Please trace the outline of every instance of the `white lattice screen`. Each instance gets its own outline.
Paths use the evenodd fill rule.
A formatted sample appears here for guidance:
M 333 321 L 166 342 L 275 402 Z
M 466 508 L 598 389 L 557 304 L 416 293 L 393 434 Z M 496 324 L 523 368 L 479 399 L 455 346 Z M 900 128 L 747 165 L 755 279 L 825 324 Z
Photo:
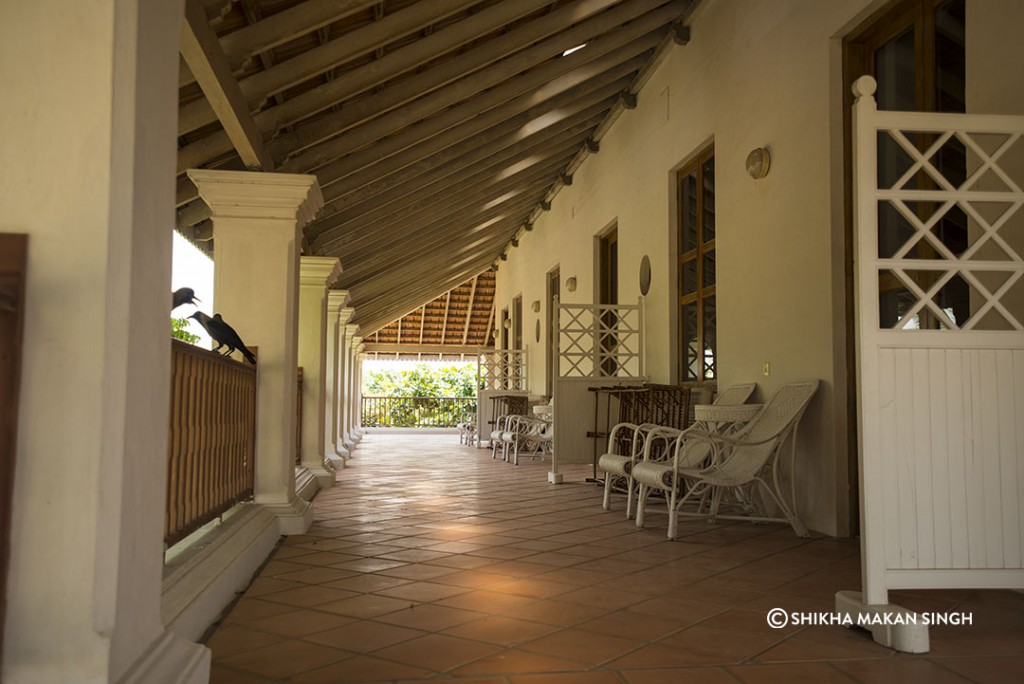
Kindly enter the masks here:
M 525 350 L 492 350 L 480 352 L 478 360 L 478 389 L 483 390 L 510 391 L 526 391 L 527 387 L 526 371 L 527 354 Z
M 569 378 L 587 377 L 642 378 L 645 372 L 644 363 L 643 311 L 641 298 L 636 305 L 559 304 L 557 308 L 558 316 L 558 377 Z
M 1024 275 L 1024 117 L 876 111 L 873 79 L 864 77 L 854 86 L 858 99 L 854 108 L 855 216 L 857 251 L 858 373 L 862 480 L 864 595 L 868 604 L 885 604 L 890 589 L 921 587 L 1024 587 Z

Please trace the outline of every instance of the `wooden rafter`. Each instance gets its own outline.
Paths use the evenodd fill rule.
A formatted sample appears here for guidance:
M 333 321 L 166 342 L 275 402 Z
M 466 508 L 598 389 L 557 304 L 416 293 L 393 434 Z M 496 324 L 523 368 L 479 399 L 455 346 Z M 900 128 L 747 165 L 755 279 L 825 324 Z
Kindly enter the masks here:
M 187 0 L 185 17 L 180 48 L 182 56 L 199 84 L 231 143 L 247 167 L 267 171 L 273 170 L 274 164 L 263 143 L 262 137 L 224 55 L 216 36 L 208 24 L 205 10 L 199 0 Z
M 466 312 L 466 317 L 462 340 L 462 344 L 465 345 L 467 341 L 474 308 L 474 304 L 479 276 L 476 276 L 473 280 L 470 297 L 469 305 Z
M 181 79 L 179 171 L 196 166 L 231 169 L 248 166 L 292 173 L 315 173 L 323 190 L 326 207 L 302 235 L 303 253 L 343 256 L 349 264 L 339 285 L 351 290 L 356 322 L 378 341 L 430 344 L 440 332 L 449 346 L 471 346 L 487 341 L 483 322 L 493 325 L 493 279 L 482 276 L 524 225 L 532 224 L 599 144 L 614 120 L 644 96 L 639 91 L 663 56 L 674 49 L 698 0 L 430 0 L 189 0 L 190 38 L 197 46 L 204 36 L 194 4 L 202 5 L 208 45 L 183 63 Z M 209 212 L 184 174 L 177 183 L 177 226 L 185 235 L 210 237 Z M 563 57 L 564 50 L 586 43 L 585 47 Z M 207 65 L 192 65 L 201 51 Z M 197 89 L 192 75 L 203 76 Z

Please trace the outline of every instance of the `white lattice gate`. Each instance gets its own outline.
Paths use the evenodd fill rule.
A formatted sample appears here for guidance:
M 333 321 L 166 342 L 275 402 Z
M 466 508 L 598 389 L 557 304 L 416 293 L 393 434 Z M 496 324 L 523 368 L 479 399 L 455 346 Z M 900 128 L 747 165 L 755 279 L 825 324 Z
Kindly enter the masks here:
M 527 350 L 499 350 L 485 349 L 478 352 L 477 395 L 477 447 L 484 447 L 484 442 L 488 442 L 495 418 L 493 397 L 503 395 L 521 395 L 528 396 L 527 373 Z
M 588 389 L 597 386 L 640 385 L 645 375 L 643 299 L 639 298 L 636 305 L 557 304 L 553 308 L 552 326 L 557 330 L 551 352 L 556 363 L 553 402 L 555 422 L 554 451 L 549 481 L 561 482 L 558 465 L 570 463 L 590 463 L 594 458 L 593 438 L 587 433 L 594 431 L 596 393 Z
M 1024 192 L 1024 117 L 877 111 L 874 98 L 875 80 L 865 76 L 855 84 L 854 141 L 860 455 L 862 509 L 863 597 L 866 604 L 887 604 L 889 589 L 959 587 L 982 588 L 1024 588 L 1024 279 Z

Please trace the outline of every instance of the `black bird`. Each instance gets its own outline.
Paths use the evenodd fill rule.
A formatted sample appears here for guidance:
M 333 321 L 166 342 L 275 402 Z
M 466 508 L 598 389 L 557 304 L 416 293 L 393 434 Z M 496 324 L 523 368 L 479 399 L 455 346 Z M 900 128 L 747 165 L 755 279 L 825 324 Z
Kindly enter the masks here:
M 213 318 L 198 310 L 188 318 L 197 320 L 204 328 L 213 340 L 217 342 L 217 346 L 213 351 L 217 352 L 221 347 L 226 345 L 228 349 L 225 355 L 229 355 L 237 349 L 250 363 L 256 364 L 256 358 L 247 348 L 235 330 L 223 320 L 220 314 L 215 314 Z
M 195 296 L 194 290 L 192 288 L 184 287 L 173 292 L 172 297 L 172 310 L 184 304 L 189 303 L 194 304 L 200 301 Z

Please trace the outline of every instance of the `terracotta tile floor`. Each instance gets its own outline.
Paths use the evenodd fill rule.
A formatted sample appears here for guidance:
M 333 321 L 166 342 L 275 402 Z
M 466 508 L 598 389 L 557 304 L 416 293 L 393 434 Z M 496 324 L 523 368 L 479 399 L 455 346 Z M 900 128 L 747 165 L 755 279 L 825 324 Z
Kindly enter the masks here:
M 1010 592 L 944 591 L 895 593 L 892 600 L 912 609 L 972 611 L 974 625 L 931 629 L 932 652 L 923 656 L 900 655 L 874 644 L 865 632 L 835 627 L 768 628 L 765 612 L 774 606 L 793 611 L 831 611 L 834 591 L 859 587 L 859 555 L 856 541 L 823 538 L 799 539 L 783 526 L 683 522 L 679 541 L 665 540 L 666 514 L 656 510 L 643 531 L 624 519 L 621 499 L 613 512 L 601 511 L 601 488 L 583 481 L 590 467 L 569 466 L 563 486 L 546 484 L 547 464 L 525 460 L 518 468 L 490 458 L 490 451 L 458 446 L 456 435 L 367 434 L 333 489 L 321 491 L 314 500 L 315 523 L 307 535 L 287 537 L 207 642 L 213 652 L 212 683 L 344 683 L 452 681 L 477 684 L 645 684 L 809 682 L 1024 682 L 1024 595 Z

